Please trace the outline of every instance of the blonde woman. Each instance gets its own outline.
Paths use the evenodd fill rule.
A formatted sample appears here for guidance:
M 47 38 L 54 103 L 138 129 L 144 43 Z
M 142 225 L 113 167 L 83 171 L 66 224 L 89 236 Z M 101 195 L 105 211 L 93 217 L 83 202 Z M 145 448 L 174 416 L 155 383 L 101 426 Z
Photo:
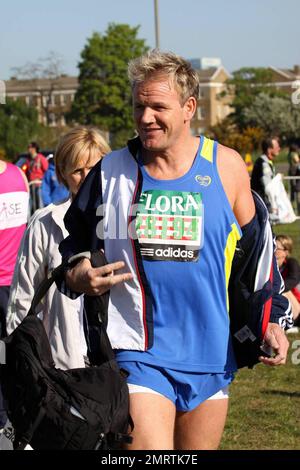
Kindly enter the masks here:
M 63 222 L 64 216 L 72 201 L 90 170 L 110 149 L 108 145 L 96 128 L 78 127 L 73 129 L 61 138 L 56 151 L 55 158 L 57 176 L 59 181 L 65 185 L 70 192 L 70 198 L 60 203 L 54 203 L 36 212 L 29 224 L 20 249 L 15 269 L 10 298 L 7 319 L 7 332 L 11 333 L 27 314 L 36 288 L 45 277 L 48 271 L 61 264 L 61 256 L 58 248 L 61 241 L 68 235 Z M 87 349 L 83 329 L 83 300 L 82 296 L 72 301 L 58 291 L 56 287 L 52 286 L 40 306 L 40 312 L 50 343 L 54 360 L 57 367 L 64 369 L 84 367 Z
M 285 292 L 283 293 L 289 300 L 291 302 L 294 324 L 297 328 L 300 324 L 300 267 L 298 261 L 294 258 L 291 255 L 293 248 L 293 240 L 288 235 L 278 235 L 276 238 L 276 249 L 275 254 L 280 271 L 285 283 Z M 293 329 L 290 329 L 288 333 L 297 331 Z

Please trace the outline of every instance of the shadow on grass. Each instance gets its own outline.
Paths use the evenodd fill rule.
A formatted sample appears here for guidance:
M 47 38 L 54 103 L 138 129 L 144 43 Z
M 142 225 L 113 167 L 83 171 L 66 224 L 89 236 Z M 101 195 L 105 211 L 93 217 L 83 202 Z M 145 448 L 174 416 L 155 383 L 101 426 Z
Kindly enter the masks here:
M 286 396 L 300 398 L 300 392 L 291 392 L 280 390 L 262 390 L 262 394 L 263 393 L 271 395 L 275 395 Z

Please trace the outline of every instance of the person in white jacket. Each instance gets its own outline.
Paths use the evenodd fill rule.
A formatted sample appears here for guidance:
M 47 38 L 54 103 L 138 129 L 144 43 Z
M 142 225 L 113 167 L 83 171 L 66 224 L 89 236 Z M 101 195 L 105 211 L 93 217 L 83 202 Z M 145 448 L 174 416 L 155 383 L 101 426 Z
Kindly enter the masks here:
M 95 128 L 77 127 L 72 130 L 62 137 L 58 145 L 55 156 L 56 169 L 58 180 L 64 184 L 70 191 L 71 197 L 63 202 L 52 204 L 36 212 L 32 218 L 24 235 L 15 268 L 11 290 L 7 318 L 7 329 L 8 335 L 14 330 L 26 315 L 29 310 L 33 296 L 38 286 L 51 270 L 61 263 L 61 256 L 58 248 L 60 243 L 68 234 L 64 226 L 63 218 L 70 204 L 90 170 L 110 149 L 107 143 Z M 60 293 L 54 284 L 50 289 L 40 305 L 40 311 L 46 331 L 48 335 L 54 360 L 57 367 L 64 369 L 84 367 L 87 348 L 83 328 L 83 296 L 73 300 Z

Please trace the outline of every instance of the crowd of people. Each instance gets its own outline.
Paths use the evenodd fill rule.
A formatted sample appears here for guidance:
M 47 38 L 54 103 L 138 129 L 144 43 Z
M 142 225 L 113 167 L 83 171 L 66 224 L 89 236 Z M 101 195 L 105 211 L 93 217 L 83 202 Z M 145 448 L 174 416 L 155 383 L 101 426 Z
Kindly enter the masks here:
M 28 180 L 19 168 L 0 160 L 0 305 L 2 337 L 14 330 L 27 313 L 35 290 L 47 272 L 74 254 L 83 253 L 74 266 L 65 272 L 57 287 L 52 287 L 40 307 L 40 314 L 47 332 L 56 366 L 63 369 L 85 367 L 88 347 L 83 326 L 83 295 L 101 295 L 109 290 L 108 333 L 119 365 L 129 373 L 130 412 L 134 422 L 133 441 L 127 449 L 216 449 L 219 445 L 227 416 L 229 392 L 237 367 L 231 341 L 227 289 L 236 246 L 243 236 L 254 240 L 261 230 L 245 164 L 235 151 L 203 136 L 196 137 L 191 134 L 191 122 L 196 110 L 199 87 L 198 75 L 188 62 L 175 54 L 152 51 L 129 63 L 129 78 L 132 86 L 134 119 L 138 135 L 125 148 L 111 152 L 108 144 L 94 128 L 76 127 L 60 139 L 52 162 L 41 155 L 35 141 L 29 145 Z M 286 283 L 286 294 L 278 293 L 280 314 L 272 312 L 263 340 L 275 353 L 269 358 L 262 352 L 260 359 L 264 364 L 276 366 L 285 363 L 289 345 L 283 329 L 290 323 L 289 300 L 292 304 L 295 321 L 299 316 L 298 285 L 290 282 L 292 267 L 291 248 L 287 239 L 278 237 L 276 249 L 277 267 L 270 252 L 268 262 L 276 274 L 279 268 Z M 273 160 L 280 148 L 276 137 L 263 143 L 263 154 L 253 170 L 252 185 L 270 208 L 266 186 L 274 175 Z M 27 225 L 28 182 L 36 182 L 34 198 L 42 209 L 35 211 Z M 109 264 L 94 269 L 85 254 L 92 250 L 103 250 Z M 0 426 L 4 426 L 6 417 L 3 409 Z

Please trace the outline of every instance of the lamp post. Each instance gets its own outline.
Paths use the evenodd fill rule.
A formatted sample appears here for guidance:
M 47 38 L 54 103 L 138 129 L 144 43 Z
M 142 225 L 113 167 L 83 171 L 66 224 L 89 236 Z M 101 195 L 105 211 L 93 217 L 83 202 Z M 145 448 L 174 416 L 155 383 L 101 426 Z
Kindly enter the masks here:
M 159 28 L 159 23 L 158 6 L 158 0 L 154 0 L 154 4 L 155 18 L 155 30 L 156 48 L 158 48 L 159 50 L 160 45 Z

